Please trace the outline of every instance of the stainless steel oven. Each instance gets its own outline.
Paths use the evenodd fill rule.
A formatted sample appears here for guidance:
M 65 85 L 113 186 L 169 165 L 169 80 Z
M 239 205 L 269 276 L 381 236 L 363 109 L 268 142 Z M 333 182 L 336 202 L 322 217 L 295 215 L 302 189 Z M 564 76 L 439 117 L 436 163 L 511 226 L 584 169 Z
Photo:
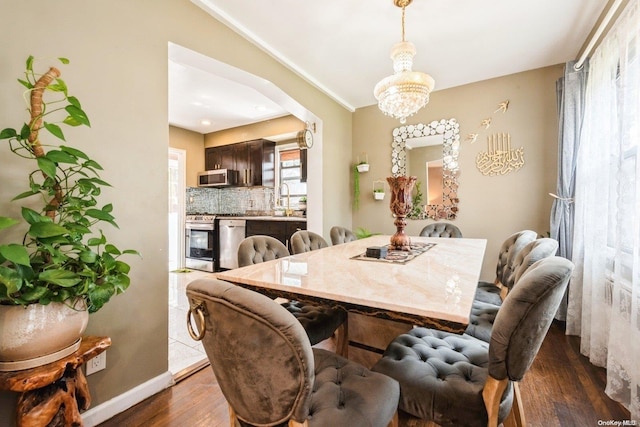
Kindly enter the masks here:
M 210 272 L 214 272 L 214 268 L 216 257 L 216 243 L 215 216 L 211 215 L 187 215 L 185 223 L 185 236 L 186 240 L 185 245 L 186 252 L 185 265 L 188 268 Z

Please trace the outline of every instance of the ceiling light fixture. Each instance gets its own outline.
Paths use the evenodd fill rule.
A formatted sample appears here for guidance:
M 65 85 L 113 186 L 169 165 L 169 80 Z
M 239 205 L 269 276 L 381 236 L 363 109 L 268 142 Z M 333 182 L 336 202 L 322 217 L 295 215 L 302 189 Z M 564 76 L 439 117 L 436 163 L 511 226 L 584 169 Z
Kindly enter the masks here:
M 395 6 L 402 8 L 402 41 L 395 44 L 391 52 L 391 59 L 393 60 L 394 74 L 383 79 L 377 83 L 374 89 L 374 94 L 378 102 L 379 109 L 386 115 L 399 119 L 402 124 L 406 123 L 406 118 L 414 114 L 429 102 L 429 95 L 433 88 L 435 83 L 432 77 L 422 72 L 412 71 L 413 58 L 417 52 L 412 42 L 405 41 L 405 9 L 413 0 L 393 0 Z

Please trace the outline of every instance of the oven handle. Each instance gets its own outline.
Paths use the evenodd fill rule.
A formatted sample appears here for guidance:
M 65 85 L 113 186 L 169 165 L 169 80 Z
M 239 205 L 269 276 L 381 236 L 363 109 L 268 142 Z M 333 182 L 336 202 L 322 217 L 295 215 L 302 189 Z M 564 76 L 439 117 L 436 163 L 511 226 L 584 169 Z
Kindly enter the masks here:
M 210 231 L 215 229 L 214 225 L 212 224 L 191 223 L 187 223 L 186 225 L 186 229 L 189 230 L 197 230 Z

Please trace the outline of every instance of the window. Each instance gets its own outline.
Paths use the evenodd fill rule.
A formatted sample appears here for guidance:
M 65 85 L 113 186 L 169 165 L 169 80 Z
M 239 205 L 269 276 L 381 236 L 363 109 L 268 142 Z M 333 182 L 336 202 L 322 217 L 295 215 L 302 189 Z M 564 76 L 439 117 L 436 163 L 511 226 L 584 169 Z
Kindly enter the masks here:
M 287 188 L 288 188 L 290 200 L 290 206 L 294 209 L 298 204 L 301 198 L 307 196 L 307 183 L 302 181 L 302 160 L 301 151 L 296 144 L 288 144 L 277 147 L 277 182 L 278 194 L 280 206 L 287 207 Z

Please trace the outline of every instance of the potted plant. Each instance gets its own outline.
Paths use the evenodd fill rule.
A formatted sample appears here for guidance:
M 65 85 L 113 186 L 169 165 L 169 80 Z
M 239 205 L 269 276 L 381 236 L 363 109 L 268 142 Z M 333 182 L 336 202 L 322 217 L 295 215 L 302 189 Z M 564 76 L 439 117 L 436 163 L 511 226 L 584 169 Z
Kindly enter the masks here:
M 359 164 L 358 162 L 357 168 L 358 172 L 363 173 L 368 172 L 369 168 L 369 164 L 363 161 L 362 160 Z
M 300 198 L 298 204 L 299 209 L 304 211 L 305 210 L 307 209 L 307 197 L 304 196 Z
M 356 166 L 358 172 L 362 173 L 369 172 L 368 156 L 366 153 L 362 153 L 362 158 L 361 160 L 359 155 L 358 158 L 358 162 Z
M 377 180 L 373 182 L 373 191 L 374 199 L 377 200 L 383 200 L 385 195 L 384 181 L 380 180 Z
M 0 215 L 0 231 L 21 224 L 27 230 L 23 238 L 14 242 L 1 241 L 0 247 L 0 365 L 12 369 L 36 366 L 69 355 L 79 344 L 90 313 L 96 312 L 115 295 L 123 292 L 130 286 L 129 265 L 120 259 L 122 255 L 139 253 L 131 249 L 122 251 L 109 242 L 99 226 L 106 223 L 116 227 L 112 204 L 98 205 L 98 198 L 102 188 L 110 185 L 99 177 L 101 165 L 82 151 L 66 144 L 63 126 L 90 126 L 90 122 L 78 99 L 70 95 L 58 69 L 53 67 L 40 76 L 33 69 L 34 58 L 30 56 L 26 62 L 25 78 L 17 81 L 27 88 L 29 121 L 17 128 L 5 128 L 0 133 L 0 140 L 7 140 L 11 151 L 19 157 L 33 161 L 33 168 L 27 176 L 24 191 L 12 199 L 29 201 L 21 209 L 21 220 Z M 53 320 L 48 310 L 58 310 L 77 320 L 65 320 L 63 326 L 47 325 Z M 19 316 L 30 316 L 43 312 L 45 317 L 41 327 L 50 326 L 48 330 L 33 332 L 34 319 L 24 320 Z M 45 143 L 40 138 L 45 135 L 61 140 L 61 144 Z M 23 343 L 10 342 L 9 338 L 17 334 Z M 56 337 L 55 332 L 65 332 L 64 337 Z M 55 98 L 45 102 L 45 96 Z M 68 60 L 59 58 L 64 65 Z

